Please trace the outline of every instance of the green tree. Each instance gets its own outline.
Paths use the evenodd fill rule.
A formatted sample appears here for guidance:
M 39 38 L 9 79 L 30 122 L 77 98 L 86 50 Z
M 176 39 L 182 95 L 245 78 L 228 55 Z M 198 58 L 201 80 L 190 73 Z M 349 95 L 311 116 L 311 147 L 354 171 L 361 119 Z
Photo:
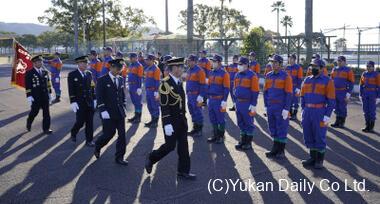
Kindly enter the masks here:
M 287 33 L 288 27 L 292 27 L 293 25 L 292 17 L 291 16 L 287 16 L 287 15 L 283 17 L 281 21 L 281 23 L 285 28 L 285 36 L 287 36 Z
M 243 45 L 241 50 L 241 54 L 246 55 L 248 55 L 252 50 L 256 51 L 257 55 L 257 60 L 261 63 L 259 64 L 264 64 L 266 59 L 268 55 L 273 53 L 275 50 L 272 44 L 271 40 L 268 35 L 267 37 L 267 32 L 261 27 L 255 27 L 244 37 L 243 41 Z
M 213 8 L 209 6 L 202 4 L 196 4 L 194 7 L 193 16 L 194 28 L 194 33 L 199 36 L 203 38 L 209 35 L 210 30 L 209 28 L 213 22 L 212 23 L 211 15 L 208 15 L 213 12 Z M 177 28 L 182 29 L 187 29 L 187 10 L 181 10 L 179 14 L 179 18 L 181 25 Z
M 31 52 L 33 52 L 33 50 L 38 44 L 37 36 L 30 34 L 25 34 L 21 36 L 16 38 L 17 41 L 19 42 L 27 49 Z
M 279 18 L 280 12 L 284 12 L 286 11 L 285 8 L 285 3 L 281 1 L 275 1 L 277 2 L 273 2 L 272 6 L 271 4 L 272 10 L 272 12 L 276 12 L 277 14 L 277 31 L 278 35 L 280 35 L 279 30 L 279 22 L 280 16 Z

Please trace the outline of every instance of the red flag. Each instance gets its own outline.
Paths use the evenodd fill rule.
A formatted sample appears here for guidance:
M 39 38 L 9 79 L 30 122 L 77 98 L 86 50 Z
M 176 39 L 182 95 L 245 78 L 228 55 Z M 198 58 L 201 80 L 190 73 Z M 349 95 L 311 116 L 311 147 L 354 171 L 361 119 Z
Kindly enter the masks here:
M 25 88 L 25 82 L 24 78 L 27 71 L 33 68 L 33 65 L 31 59 L 32 58 L 28 51 L 18 42 L 14 39 L 13 44 L 15 55 L 13 63 L 12 72 L 11 84 L 17 87 L 20 87 Z

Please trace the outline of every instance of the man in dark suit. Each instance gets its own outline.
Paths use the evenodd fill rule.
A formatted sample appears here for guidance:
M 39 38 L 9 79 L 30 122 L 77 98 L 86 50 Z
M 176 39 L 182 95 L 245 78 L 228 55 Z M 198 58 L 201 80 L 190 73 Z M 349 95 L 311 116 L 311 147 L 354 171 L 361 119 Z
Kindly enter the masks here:
M 103 135 L 99 137 L 95 143 L 95 149 L 94 154 L 96 158 L 99 158 L 101 149 L 103 147 L 111 140 L 117 129 L 118 133 L 118 138 L 116 143 L 116 147 L 115 162 L 121 165 L 126 165 L 129 163 L 123 159 L 126 149 L 125 126 L 126 109 L 125 86 L 123 83 L 123 78 L 120 76 L 124 63 L 125 62 L 121 59 L 110 60 L 110 72 L 98 79 L 96 87 L 96 95 L 98 104 L 98 108 L 101 115 L 103 127 Z
M 27 121 L 26 127 L 29 132 L 34 119 L 38 114 L 41 108 L 43 112 L 43 122 L 42 126 L 44 134 L 50 134 L 53 132 L 50 128 L 50 120 L 49 105 L 51 102 L 51 84 L 49 76 L 49 72 L 44 68 L 42 67 L 42 63 L 43 59 L 41 55 L 39 55 L 32 58 L 33 65 L 32 69 L 26 72 L 25 79 L 26 94 L 27 100 L 31 107 L 31 110 L 28 116 Z
M 91 71 L 87 71 L 88 61 L 87 56 L 83 56 L 75 59 L 77 64 L 78 68 L 68 74 L 68 90 L 70 99 L 71 107 L 74 113 L 76 113 L 76 121 L 74 125 L 71 130 L 71 138 L 73 142 L 76 142 L 76 136 L 79 131 L 83 126 L 84 124 L 86 125 L 85 129 L 86 139 L 86 146 L 90 147 L 94 147 L 93 138 L 93 125 L 94 107 L 96 106 L 95 91 L 94 92 L 95 83 L 93 82 L 92 75 Z
M 187 121 L 185 114 L 185 93 L 180 79 L 182 75 L 183 71 L 184 58 L 176 58 L 168 61 L 169 76 L 163 79 L 159 87 L 161 109 L 162 113 L 162 122 L 165 138 L 165 143 L 158 149 L 153 151 L 147 156 L 145 166 L 147 173 L 150 174 L 152 170 L 153 165 L 175 149 L 176 145 L 179 158 L 178 160 L 177 177 L 190 180 L 195 180 L 196 175 L 190 173 L 190 158 L 188 149 L 187 132 L 188 128 Z

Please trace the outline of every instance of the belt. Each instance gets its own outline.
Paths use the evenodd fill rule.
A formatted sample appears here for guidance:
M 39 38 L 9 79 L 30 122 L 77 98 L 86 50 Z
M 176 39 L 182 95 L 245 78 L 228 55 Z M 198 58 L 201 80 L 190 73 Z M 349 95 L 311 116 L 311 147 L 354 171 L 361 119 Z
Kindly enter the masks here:
M 194 95 L 198 95 L 199 93 L 199 91 L 190 91 L 186 93 L 188 94 L 191 95 L 189 94 Z
M 271 100 L 268 102 L 273 103 L 282 103 L 284 101 L 280 100 Z
M 158 90 L 154 87 L 146 87 L 146 90 L 153 91 Z
M 222 99 L 224 97 L 220 95 L 221 96 L 210 96 L 211 99 Z
M 236 99 L 240 102 L 249 102 L 249 99 L 238 98 Z
M 366 91 L 376 91 L 376 88 L 365 88 Z
M 347 90 L 347 88 L 335 88 L 335 90 Z
M 323 104 L 310 104 L 308 103 L 304 105 L 309 108 L 324 108 L 325 106 L 325 104 L 321 103 Z
M 137 84 L 137 82 L 128 82 L 128 84 Z

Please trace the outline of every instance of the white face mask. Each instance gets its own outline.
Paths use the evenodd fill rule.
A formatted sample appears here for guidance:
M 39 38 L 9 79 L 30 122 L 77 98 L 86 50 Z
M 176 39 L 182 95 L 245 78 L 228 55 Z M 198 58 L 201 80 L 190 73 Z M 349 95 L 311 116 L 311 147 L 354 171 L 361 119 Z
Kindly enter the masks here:
M 238 69 L 240 72 L 245 70 L 244 66 L 242 65 L 238 65 Z
M 217 69 L 218 67 L 218 63 L 214 62 L 212 65 L 214 69 Z

